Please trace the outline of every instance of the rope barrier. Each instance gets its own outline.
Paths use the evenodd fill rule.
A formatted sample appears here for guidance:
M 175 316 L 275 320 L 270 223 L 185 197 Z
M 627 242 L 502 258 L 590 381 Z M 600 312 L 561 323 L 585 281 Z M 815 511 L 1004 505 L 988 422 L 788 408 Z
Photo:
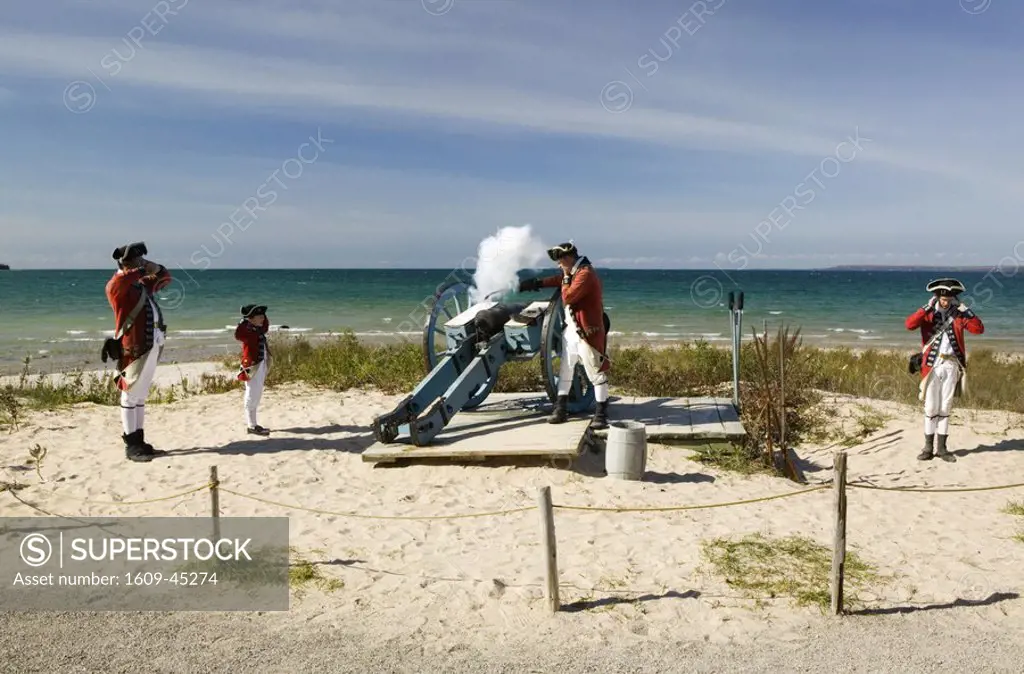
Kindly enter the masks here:
M 531 506 L 513 509 L 475 513 L 469 513 L 449 515 L 423 516 L 386 516 L 336 512 L 283 503 L 250 495 L 240 493 L 220 486 L 219 491 L 239 497 L 289 509 L 300 510 L 325 515 L 365 519 L 390 520 L 432 520 L 461 519 L 494 516 L 502 516 L 535 510 L 537 506 Z
M 179 498 L 201 491 L 211 488 L 214 483 L 207 483 L 183 492 L 151 499 L 132 501 L 97 501 L 88 499 L 84 499 L 52 491 L 50 495 L 80 502 L 101 505 L 138 505 L 147 504 Z
M 872 485 L 861 483 L 847 483 L 847 487 L 872 490 L 920 493 L 957 493 L 1001 490 L 1024 487 L 1024 483 L 983 487 L 959 488 L 926 488 L 904 487 L 887 487 Z
M 209 482 L 182 492 L 150 499 L 130 501 L 99 501 L 80 498 L 52 491 L 50 495 L 89 504 L 122 506 L 148 504 L 180 498 L 215 487 L 222 492 L 246 499 L 292 510 L 297 510 L 325 515 L 360 519 L 417 521 L 448 520 L 504 516 L 535 510 L 536 505 L 502 510 L 442 515 L 410 516 L 395 515 L 389 516 L 333 511 L 286 503 L 234 491 L 213 482 Z M 820 491 L 831 488 L 831 481 L 818 486 L 802 490 L 758 498 L 710 504 L 652 507 L 605 507 L 553 504 L 554 509 L 581 511 L 625 513 L 626 512 L 666 512 L 709 509 L 745 505 L 782 499 Z M 1024 487 L 1024 483 L 968 488 L 940 488 L 886 487 L 861 483 L 848 483 L 847 487 L 871 490 L 916 493 L 960 493 L 1002 490 Z
M 660 512 L 705 509 L 743 505 L 780 499 L 803 494 L 819 491 L 830 488 L 830 484 L 799 491 L 753 499 L 720 503 L 683 506 L 649 507 L 628 507 L 622 508 L 575 506 L 553 504 L 554 509 L 612 512 Z

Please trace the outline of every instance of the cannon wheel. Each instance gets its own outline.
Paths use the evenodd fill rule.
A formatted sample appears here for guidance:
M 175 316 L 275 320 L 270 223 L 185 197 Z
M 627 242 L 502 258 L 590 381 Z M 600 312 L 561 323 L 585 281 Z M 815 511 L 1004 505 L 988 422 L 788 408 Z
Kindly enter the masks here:
M 472 285 L 462 281 L 454 281 L 446 285 L 439 287 L 434 297 L 434 301 L 425 323 L 423 338 L 424 364 L 428 375 L 447 354 L 447 344 L 444 323 L 461 313 L 472 305 L 469 296 Z M 487 379 L 470 397 L 462 409 L 474 409 L 483 402 L 495 386 L 497 377 L 493 376 Z
M 548 396 L 552 402 L 557 400 L 559 373 L 563 348 L 562 334 L 565 327 L 564 308 L 560 289 L 555 292 L 545 315 L 542 332 L 541 356 L 542 360 L 542 374 Z M 576 364 L 567 404 L 567 411 L 571 414 L 578 414 L 591 410 L 595 402 L 595 394 L 593 386 L 590 382 L 581 363 Z

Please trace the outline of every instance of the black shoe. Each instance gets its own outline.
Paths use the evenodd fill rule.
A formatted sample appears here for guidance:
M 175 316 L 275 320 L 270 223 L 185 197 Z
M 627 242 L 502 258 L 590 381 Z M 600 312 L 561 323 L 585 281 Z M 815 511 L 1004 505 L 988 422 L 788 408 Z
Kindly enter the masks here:
M 602 430 L 608 428 L 607 414 L 608 402 L 598 402 L 590 427 L 595 430 Z
M 567 407 L 567 400 L 568 396 L 558 396 L 555 403 L 553 412 L 547 419 L 548 423 L 555 424 L 563 423 L 568 420 Z
M 935 455 L 947 462 L 956 462 L 956 457 L 947 451 L 946 447 L 948 435 L 941 435 L 936 436 L 938 437 L 938 446 Z
M 256 435 L 265 436 L 269 436 L 271 431 L 259 425 L 247 428 L 247 433 Z
M 917 457 L 921 461 L 933 459 L 933 454 L 934 434 L 925 434 L 925 444 L 923 450 Z
M 126 457 L 129 460 L 135 462 L 148 462 L 152 460 L 154 456 L 141 442 L 141 431 L 136 431 L 132 433 L 122 436 L 125 445 Z

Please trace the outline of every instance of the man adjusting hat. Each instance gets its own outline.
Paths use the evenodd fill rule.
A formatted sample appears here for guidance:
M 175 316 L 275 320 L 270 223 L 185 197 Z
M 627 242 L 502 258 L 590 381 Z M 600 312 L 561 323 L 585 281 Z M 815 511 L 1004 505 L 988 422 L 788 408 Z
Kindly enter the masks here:
M 557 398 L 553 414 L 549 418 L 550 423 L 561 423 L 567 420 L 567 404 L 576 364 L 582 363 L 587 376 L 594 388 L 597 407 L 591 425 L 595 429 L 607 429 L 607 410 L 609 394 L 607 374 L 611 364 L 606 354 L 608 328 L 603 307 L 602 283 L 588 258 L 580 256 L 575 245 L 569 241 L 549 249 L 547 254 L 562 269 L 562 274 L 541 278 L 526 279 L 520 283 L 519 291 L 538 291 L 544 287 L 561 287 L 561 294 L 565 310 L 565 327 L 563 333 L 563 353 L 561 359 Z
M 112 256 L 119 268 L 106 285 L 106 295 L 115 317 L 115 336 L 104 344 L 102 355 L 104 362 L 110 357 L 118 363 L 115 383 L 121 392 L 120 402 L 124 441 L 127 459 L 144 463 L 165 452 L 157 451 L 144 438 L 145 404 L 165 341 L 166 327 L 154 294 L 171 282 L 171 276 L 166 267 L 144 259 L 148 252 L 144 242 L 135 242 L 115 249 Z
M 959 294 L 965 290 L 963 284 L 955 279 L 939 279 L 929 283 L 925 288 L 934 295 L 926 305 L 918 309 L 905 320 L 907 330 L 920 330 L 922 342 L 920 368 L 922 379 L 919 397 L 924 400 L 925 413 L 925 445 L 917 459 L 930 460 L 935 455 L 949 462 L 955 462 L 955 457 L 947 451 L 949 418 L 954 396 L 959 394 L 965 373 L 967 352 L 964 331 L 976 334 L 984 333 L 984 325 L 968 306 L 959 300 Z M 937 446 L 933 446 L 936 434 L 938 438 Z M 912 371 L 917 365 L 912 361 Z

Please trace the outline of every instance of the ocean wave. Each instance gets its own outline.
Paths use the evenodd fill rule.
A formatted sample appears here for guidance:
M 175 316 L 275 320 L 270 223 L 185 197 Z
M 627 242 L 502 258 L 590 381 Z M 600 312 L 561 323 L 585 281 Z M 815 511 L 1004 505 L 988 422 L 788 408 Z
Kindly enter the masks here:
M 68 330 L 67 329 L 66 334 L 73 335 L 89 334 L 88 333 L 88 331 L 84 330 Z
M 768 313 L 772 315 L 780 315 L 784 312 L 780 311 L 769 311 Z
M 393 318 L 391 317 L 384 317 L 383 319 L 382 317 L 382 322 L 387 323 L 391 323 L 393 320 Z
M 860 340 L 880 340 L 884 338 L 881 336 L 875 336 L 859 335 L 858 338 Z
M 170 335 L 194 336 L 215 334 L 224 334 L 234 329 L 229 330 L 228 328 L 223 328 L 221 329 L 206 329 L 184 330 L 180 330 L 171 332 Z
M 828 330 L 832 332 L 840 333 L 845 332 L 851 332 L 861 334 L 869 334 L 873 331 L 867 329 L 849 328 L 829 328 Z

